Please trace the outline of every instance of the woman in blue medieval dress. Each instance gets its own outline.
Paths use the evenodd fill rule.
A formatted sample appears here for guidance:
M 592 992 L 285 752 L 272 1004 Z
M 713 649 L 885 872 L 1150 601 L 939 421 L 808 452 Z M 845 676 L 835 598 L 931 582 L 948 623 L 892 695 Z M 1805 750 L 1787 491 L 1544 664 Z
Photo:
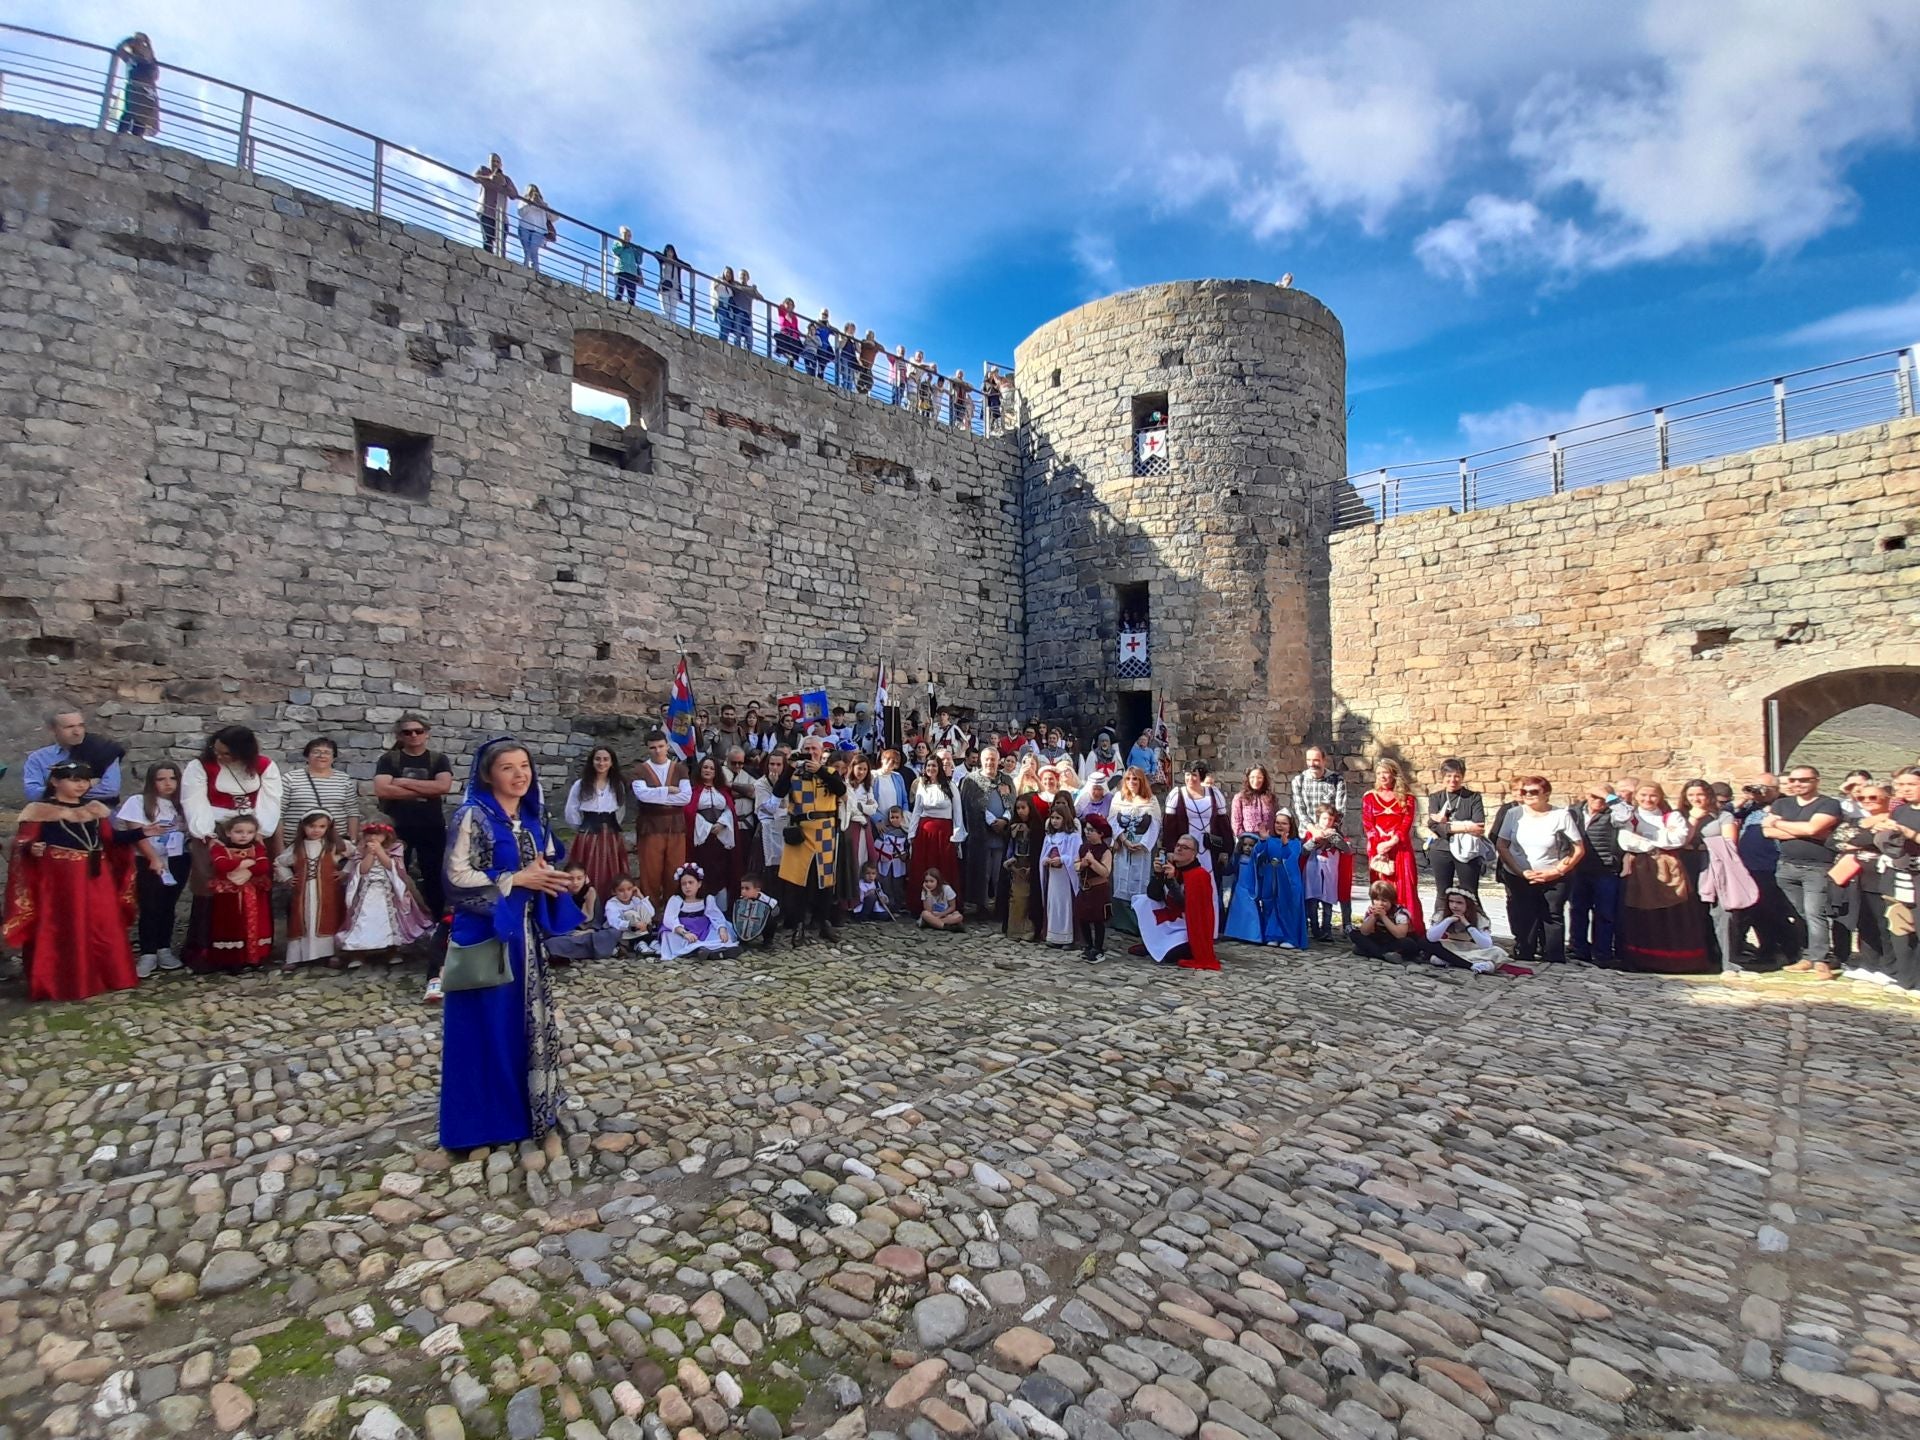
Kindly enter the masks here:
M 1227 936 L 1247 943 L 1273 945 L 1305 950 L 1309 944 L 1301 844 L 1294 832 L 1293 817 L 1283 810 L 1275 816 L 1273 834 L 1254 843 L 1254 836 L 1242 836 L 1236 884 L 1224 931 Z
M 508 736 L 486 741 L 476 752 L 462 802 L 451 821 L 444 873 L 452 911 L 451 943 L 456 947 L 500 940 L 510 965 L 511 980 L 491 987 L 450 991 L 445 996 L 439 1137 L 444 1149 L 461 1150 L 538 1138 L 556 1126 L 561 1104 L 559 1039 L 543 952 L 543 935 L 571 933 L 582 921 L 571 895 L 584 877 L 559 868 L 565 854 L 546 829 L 542 791 L 527 748 Z

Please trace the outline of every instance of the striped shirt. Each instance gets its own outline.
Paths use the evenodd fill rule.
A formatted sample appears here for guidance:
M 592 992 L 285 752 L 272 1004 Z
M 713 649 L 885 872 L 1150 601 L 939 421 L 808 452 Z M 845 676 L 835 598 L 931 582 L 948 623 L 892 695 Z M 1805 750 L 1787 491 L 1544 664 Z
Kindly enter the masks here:
M 312 776 L 304 766 L 288 771 L 284 778 L 281 835 L 283 842 L 290 842 L 295 836 L 303 817 L 316 810 L 323 810 L 333 818 L 339 838 L 346 839 L 350 822 L 358 817 L 358 782 L 350 776 L 337 772 L 324 776 Z

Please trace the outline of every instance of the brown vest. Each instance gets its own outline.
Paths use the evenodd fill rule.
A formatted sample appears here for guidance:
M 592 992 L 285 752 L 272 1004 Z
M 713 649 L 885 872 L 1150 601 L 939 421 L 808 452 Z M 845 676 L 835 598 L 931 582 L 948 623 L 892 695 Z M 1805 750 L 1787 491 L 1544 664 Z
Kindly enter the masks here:
M 640 836 L 676 833 L 686 828 L 686 813 L 684 807 L 674 804 L 657 804 L 636 800 L 636 834 Z M 685 764 L 670 760 L 667 769 L 667 778 L 657 782 L 651 762 L 641 762 L 638 780 L 648 785 L 661 784 L 671 788 L 690 778 Z

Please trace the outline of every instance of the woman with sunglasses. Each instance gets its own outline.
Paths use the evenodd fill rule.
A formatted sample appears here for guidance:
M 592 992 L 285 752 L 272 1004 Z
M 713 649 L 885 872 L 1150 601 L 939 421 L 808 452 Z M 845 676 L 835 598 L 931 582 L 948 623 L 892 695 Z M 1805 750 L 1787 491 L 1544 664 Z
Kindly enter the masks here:
M 1508 877 L 1509 920 L 1516 939 L 1515 960 L 1520 964 L 1564 962 L 1566 955 L 1565 910 L 1572 874 L 1587 851 L 1582 833 L 1565 808 L 1551 805 L 1551 783 L 1541 775 L 1524 776 L 1518 784 L 1520 803 L 1506 810 L 1496 844 Z

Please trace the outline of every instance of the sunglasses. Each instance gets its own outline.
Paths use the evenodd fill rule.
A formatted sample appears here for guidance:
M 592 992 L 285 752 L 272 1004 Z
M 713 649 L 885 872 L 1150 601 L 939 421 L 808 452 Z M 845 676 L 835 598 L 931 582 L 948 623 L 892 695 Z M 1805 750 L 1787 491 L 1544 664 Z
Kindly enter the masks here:
M 421 736 L 429 733 L 426 729 L 419 727 L 410 727 L 401 729 L 398 733 L 403 737 L 410 736 Z
M 1544 792 L 1537 787 L 1523 787 L 1520 792 L 1523 797 L 1536 796 L 1541 796 Z

